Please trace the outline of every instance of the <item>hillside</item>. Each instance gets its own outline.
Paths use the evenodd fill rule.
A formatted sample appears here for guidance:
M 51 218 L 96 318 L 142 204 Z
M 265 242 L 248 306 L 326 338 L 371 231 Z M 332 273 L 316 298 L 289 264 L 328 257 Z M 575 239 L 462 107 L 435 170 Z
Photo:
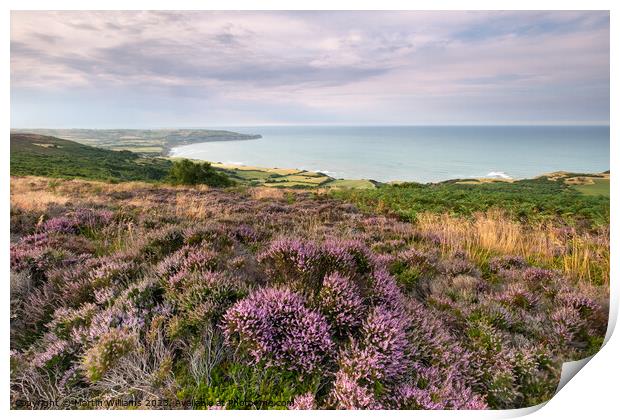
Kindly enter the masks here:
M 126 150 L 149 156 L 166 156 L 173 147 L 195 143 L 218 141 L 243 140 L 250 140 L 262 138 L 257 134 L 246 134 L 223 130 L 189 129 L 151 129 L 147 130 L 135 129 L 19 129 L 11 132 L 25 132 L 62 138 L 88 145 L 113 150 Z
M 11 133 L 11 175 L 30 175 L 67 178 L 79 178 L 97 180 L 122 181 L 163 181 L 167 176 L 174 161 L 182 160 L 178 158 L 160 158 L 151 156 L 143 151 L 146 146 L 130 150 L 113 150 L 101 142 L 93 142 L 97 147 L 80 143 L 70 140 L 30 133 Z M 336 180 L 323 174 L 301 170 L 248 167 L 238 167 L 213 163 L 213 169 L 240 185 L 280 188 L 315 189 L 321 187 L 374 188 L 374 184 L 365 180 Z M 211 138 L 229 139 L 238 133 L 221 134 L 211 131 Z M 62 133 L 66 130 L 57 130 Z
M 477 212 L 485 212 L 495 208 L 505 211 L 516 220 L 527 222 L 552 222 L 588 228 L 608 225 L 610 219 L 609 174 L 574 174 L 566 172 L 561 174 L 549 174 L 535 178 L 510 181 L 451 180 L 432 184 L 406 183 L 380 185 L 377 189 L 367 190 L 335 189 L 330 192 L 338 198 L 353 202 L 366 211 L 376 211 L 393 214 L 410 221 L 415 221 L 419 214 L 426 212 L 440 213 L 448 213 L 455 216 L 470 216 Z
M 13 408 L 38 408 L 36 401 L 54 400 L 62 408 L 93 408 L 79 401 L 130 401 L 144 409 L 153 401 L 166 401 L 170 408 L 332 408 L 467 409 L 526 407 L 548 400 L 556 390 L 562 362 L 586 357 L 600 349 L 607 322 L 609 251 L 608 230 L 584 234 L 563 226 L 522 225 L 494 213 L 478 214 L 474 220 L 424 217 L 412 224 L 393 217 L 361 212 L 354 206 L 315 192 L 264 188 L 224 189 L 177 187 L 137 182 L 112 184 L 92 181 L 51 182 L 48 178 L 16 177 L 11 180 L 11 390 Z M 600 282 L 582 273 L 599 273 Z
M 59 138 L 35 134 L 12 133 L 10 139 L 11 154 L 10 159 L 11 175 L 33 175 L 66 178 L 80 178 L 117 181 L 130 181 L 134 180 L 151 181 L 162 180 L 168 173 L 172 163 L 166 159 L 144 157 L 129 151 L 114 151 L 90 146 Z

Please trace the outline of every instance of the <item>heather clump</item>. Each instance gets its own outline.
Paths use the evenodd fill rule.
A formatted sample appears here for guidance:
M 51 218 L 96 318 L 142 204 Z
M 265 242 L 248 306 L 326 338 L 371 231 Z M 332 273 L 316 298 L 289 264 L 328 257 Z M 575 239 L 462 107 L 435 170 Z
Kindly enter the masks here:
M 407 355 L 406 322 L 401 313 L 382 307 L 376 307 L 364 322 L 361 329 L 361 338 L 352 342 L 350 346 L 342 351 L 339 358 L 339 363 L 342 371 L 346 372 L 348 376 L 364 383 L 373 384 L 378 381 L 383 381 L 387 383 L 397 380 L 407 369 Z
M 165 295 L 167 301 L 171 303 L 174 313 L 168 325 L 168 334 L 171 338 L 178 339 L 191 337 L 215 326 L 220 321 L 228 308 L 247 295 L 247 287 L 240 279 L 229 278 L 221 273 L 208 271 L 189 274 L 183 281 L 183 285 L 174 289 L 167 289 Z
M 123 260 L 121 256 L 116 258 L 110 258 L 105 261 L 102 261 L 101 265 L 93 270 L 90 275 L 90 280 L 94 288 L 100 288 L 113 286 L 116 288 L 122 288 L 128 285 L 132 282 L 139 276 L 140 266 L 133 261 L 129 260 Z
M 121 357 L 130 352 L 134 345 L 134 337 L 120 329 L 115 329 L 100 337 L 96 344 L 85 353 L 82 366 L 85 371 L 85 375 L 90 381 L 95 382 L 99 380 Z
M 376 399 L 372 391 L 366 387 L 360 385 L 356 379 L 341 371 L 336 374 L 333 389 L 330 396 L 330 403 L 336 409 L 356 410 L 361 409 L 384 409 Z
M 50 233 L 67 233 L 65 234 L 77 233 L 79 225 L 77 221 L 71 218 L 63 216 L 61 216 L 50 219 L 43 224 L 43 231 Z
M 61 234 L 74 234 L 86 229 L 93 230 L 106 226 L 113 220 L 114 212 L 107 210 L 100 210 L 89 208 L 79 208 L 64 215 L 54 217 L 47 220 L 42 224 L 41 229 L 43 232 Z
M 313 410 L 317 409 L 315 398 L 311 393 L 306 393 L 308 394 L 304 394 L 296 396 L 293 401 L 288 408 L 291 410 Z
M 167 227 L 152 233 L 146 238 L 145 242 L 140 249 L 140 253 L 147 259 L 154 260 L 159 260 L 165 257 L 171 253 L 179 249 L 183 244 L 184 239 L 182 231 L 175 227 Z
M 327 318 L 334 329 L 341 333 L 346 332 L 361 325 L 364 316 L 365 308 L 363 300 L 355 283 L 349 279 L 337 273 L 333 273 L 325 277 L 322 287 L 318 295 L 319 306 L 322 312 Z
M 495 257 L 490 260 L 488 264 L 490 270 L 494 272 L 498 272 L 502 270 L 517 269 L 521 269 L 527 266 L 525 259 L 520 256 L 508 255 L 506 256 Z
M 267 273 L 275 280 L 290 283 L 297 281 L 308 282 L 316 281 L 322 270 L 320 265 L 321 257 L 320 249 L 313 242 L 294 239 L 278 239 L 270 243 L 268 248 L 258 257 L 259 262 L 265 265 Z
M 168 256 L 156 266 L 156 274 L 172 287 L 182 287 L 182 279 L 193 273 L 211 271 L 216 269 L 219 261 L 218 254 L 210 250 L 204 246 L 194 245 L 187 245 Z
M 227 311 L 223 318 L 223 327 L 226 339 L 257 363 L 263 363 L 267 366 L 275 366 L 303 373 L 319 369 L 332 355 L 333 343 L 329 333 L 329 325 L 321 314 L 309 308 L 302 296 L 287 289 L 265 288 L 257 291 L 248 297 L 240 301 Z
M 292 284 L 307 290 L 317 291 L 321 286 L 321 279 L 327 274 L 337 272 L 344 275 L 353 276 L 363 275 L 372 269 L 372 261 L 369 255 L 369 250 L 361 240 L 346 239 L 340 240 L 329 238 L 322 242 L 316 242 L 307 240 L 282 238 L 272 241 L 267 249 L 259 255 L 259 260 L 265 267 L 267 273 L 274 281 Z
M 322 263 L 327 271 L 337 271 L 344 274 L 366 273 L 371 267 L 371 262 L 369 256 L 369 251 L 366 245 L 360 240 L 339 240 L 331 238 L 322 243 L 322 250 L 323 258 Z
M 205 407 L 232 409 L 288 408 L 293 409 L 478 409 L 517 408 L 539 404 L 553 397 L 563 362 L 591 356 L 601 345 L 607 327 L 608 295 L 601 283 L 586 283 L 568 275 L 584 262 L 574 257 L 583 240 L 598 261 L 605 258 L 605 230 L 586 237 L 578 230 L 541 232 L 488 215 L 462 219 L 419 215 L 413 224 L 388 215 L 369 214 L 321 194 L 289 190 L 225 190 L 155 185 L 93 184 L 75 180 L 55 187 L 54 205 L 30 207 L 17 200 L 12 207 L 11 278 L 11 401 L 101 399 L 206 401 Z M 528 231 L 530 240 L 553 247 L 554 260 L 547 259 L 543 245 L 535 252 L 523 252 L 523 243 L 510 236 L 494 242 L 494 237 Z M 34 178 L 21 188 L 45 192 L 49 184 Z

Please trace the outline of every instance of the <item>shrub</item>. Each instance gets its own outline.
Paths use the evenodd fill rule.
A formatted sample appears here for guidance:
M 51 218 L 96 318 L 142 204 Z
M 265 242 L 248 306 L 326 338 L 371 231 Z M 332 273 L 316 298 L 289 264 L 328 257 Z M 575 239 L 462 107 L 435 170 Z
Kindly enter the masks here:
M 374 309 L 363 324 L 360 339 L 353 339 L 350 344 L 341 350 L 338 360 L 340 368 L 339 374 L 343 375 L 340 394 L 343 401 L 352 400 L 351 404 L 361 403 L 362 405 L 371 404 L 384 398 L 385 394 L 389 395 L 389 387 L 398 382 L 410 366 L 410 360 L 408 356 L 407 324 L 401 314 L 382 307 Z M 372 399 L 368 399 L 369 391 Z
M 313 289 L 317 287 L 322 269 L 321 264 L 321 254 L 320 250 L 313 242 L 294 239 L 278 239 L 270 243 L 268 248 L 258 256 L 258 261 L 264 265 L 268 274 L 276 281 L 291 283 L 299 281 L 304 285 L 309 284 Z
M 376 399 L 372 391 L 366 387 L 359 384 L 355 378 L 340 370 L 336 375 L 333 388 L 330 395 L 330 400 L 335 409 L 345 409 L 349 410 L 364 409 L 383 409 L 381 405 Z
M 324 265 L 326 273 L 337 271 L 343 274 L 353 275 L 359 273 L 364 273 L 368 271 L 370 267 L 369 252 L 368 248 L 359 240 L 339 240 L 331 238 L 325 241 L 322 246 L 323 259 L 322 264 Z
M 223 327 L 226 339 L 232 344 L 238 344 L 240 349 L 256 362 L 271 366 L 281 367 L 302 373 L 307 373 L 320 369 L 325 361 L 330 357 L 334 345 L 330 337 L 328 324 L 322 315 L 306 307 L 304 299 L 299 295 L 286 289 L 263 288 L 237 303 L 225 313 L 223 320 Z
M 168 333 L 171 338 L 186 338 L 192 341 L 194 337 L 211 328 L 221 320 L 223 314 L 236 302 L 247 295 L 247 286 L 237 279 L 231 278 L 220 273 L 208 271 L 204 272 L 186 273 L 173 288 L 166 288 L 166 299 L 172 306 L 174 310 L 174 315 L 169 325 Z
M 489 262 L 489 269 L 493 272 L 499 272 L 500 270 L 519 269 L 526 268 L 527 264 L 523 257 L 519 256 L 507 255 L 508 256 L 493 257 Z
M 313 410 L 317 409 L 317 405 L 315 400 L 315 396 L 311 393 L 307 393 L 305 394 L 296 396 L 293 401 L 288 408 L 291 410 Z
M 211 271 L 216 269 L 218 264 L 218 254 L 203 247 L 186 245 L 160 262 L 156 269 L 156 273 L 164 280 L 166 284 L 172 288 L 182 287 L 183 284 L 182 279 L 193 273 L 197 273 Z
M 204 184 L 215 187 L 227 187 L 235 184 L 226 175 L 213 169 L 210 163 L 206 162 L 195 162 L 185 159 L 173 161 L 168 177 L 171 183 L 176 184 L 194 185 L 199 184 Z
M 122 260 L 123 256 L 113 257 L 102 259 L 101 265 L 93 270 L 90 275 L 90 280 L 95 288 L 108 287 L 112 286 L 121 287 L 125 287 L 137 279 L 140 273 L 140 266 L 133 261 L 129 260 Z
M 135 338 L 124 330 L 118 329 L 113 329 L 99 338 L 96 344 L 86 352 L 82 361 L 82 366 L 88 379 L 93 382 L 97 381 L 123 356 L 131 351 L 135 346 Z
M 355 284 L 350 280 L 339 274 L 335 273 L 326 276 L 323 282 L 323 286 L 318 296 L 319 305 L 322 313 L 326 316 L 329 321 L 331 326 L 337 331 L 344 332 L 361 325 L 365 310 L 363 301 Z
M 182 247 L 184 240 L 184 236 L 182 231 L 175 227 L 167 227 L 153 233 L 146 238 L 143 245 L 137 251 L 147 259 L 158 261 Z

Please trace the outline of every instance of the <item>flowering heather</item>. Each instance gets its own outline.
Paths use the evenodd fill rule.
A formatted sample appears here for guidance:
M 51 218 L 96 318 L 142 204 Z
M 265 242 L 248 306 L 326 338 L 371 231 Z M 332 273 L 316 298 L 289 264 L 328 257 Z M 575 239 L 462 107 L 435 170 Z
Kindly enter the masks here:
M 417 266 L 422 268 L 427 269 L 433 268 L 436 263 L 437 256 L 431 254 L 427 252 L 412 248 L 402 252 L 398 254 L 398 258 L 402 261 L 409 266 Z
M 112 258 L 104 262 L 90 274 L 90 279 L 95 288 L 113 286 L 125 286 L 132 282 L 137 277 L 140 268 L 134 261 L 124 261 L 120 259 Z
M 179 229 L 173 226 L 153 232 L 147 237 L 144 243 L 139 250 L 142 255 L 148 259 L 155 260 L 159 260 L 165 257 L 171 253 L 177 250 L 182 246 L 184 241 L 183 232 Z
M 544 269 L 533 267 L 529 267 L 523 271 L 523 279 L 528 282 L 536 286 L 546 283 L 552 280 L 557 274 L 551 270 Z
M 384 268 L 381 267 L 374 270 L 370 278 L 370 288 L 369 292 L 371 296 L 371 299 L 375 305 L 381 305 L 397 307 L 401 304 L 403 297 L 402 293 L 396 282 L 395 278 Z
M 69 234 L 77 232 L 79 225 L 77 221 L 71 218 L 63 216 L 59 216 L 61 217 L 56 217 L 49 220 L 44 223 L 43 228 L 44 231 L 50 233 L 64 233 Z
M 156 273 L 172 287 L 180 287 L 183 283 L 183 279 L 193 273 L 210 271 L 216 269 L 218 264 L 218 254 L 204 247 L 198 246 L 185 246 L 180 249 L 159 263 L 156 268 Z
M 338 240 L 330 238 L 322 244 L 323 263 L 327 270 L 331 269 L 343 273 L 355 274 L 357 272 L 366 272 L 369 268 L 369 259 L 368 257 L 369 251 L 365 244 L 359 240 Z
M 43 350 L 34 354 L 31 362 L 33 366 L 40 368 L 44 367 L 56 358 L 64 356 L 68 352 L 70 351 L 70 343 L 66 340 L 60 339 L 52 333 L 49 333 L 44 336 L 43 341 L 46 344 Z
M 381 405 L 376 399 L 372 391 L 366 387 L 362 386 L 353 378 L 343 371 L 339 371 L 336 376 L 330 398 L 335 409 L 341 409 L 353 410 L 366 409 L 383 409 Z
M 11 214 L 11 400 L 85 399 L 108 400 L 119 398 L 182 398 L 225 409 L 248 408 L 237 402 L 252 399 L 271 402 L 268 407 L 288 405 L 290 409 L 479 409 L 518 408 L 543 403 L 554 395 L 562 362 L 591 356 L 601 346 L 607 325 L 608 290 L 593 284 L 586 286 L 564 275 L 562 264 L 570 264 L 572 241 L 589 240 L 590 246 L 606 246 L 604 230 L 588 239 L 574 228 L 553 238 L 556 265 L 517 250 L 485 249 L 482 241 L 468 236 L 466 243 L 431 220 L 408 223 L 391 216 L 368 214 L 328 196 L 300 191 L 239 189 L 234 191 L 136 184 L 95 184 L 72 180 L 54 193 L 67 195 L 46 209 L 14 208 Z M 46 192 L 47 181 L 32 179 L 24 187 Z
M 282 366 L 298 372 L 310 372 L 321 367 L 324 362 L 331 356 L 333 345 L 329 332 L 329 326 L 322 315 L 308 308 L 302 296 L 285 289 L 265 288 L 261 289 L 234 305 L 223 317 L 223 325 L 225 336 L 229 342 L 238 344 L 240 349 L 245 352 L 257 363 L 264 363 L 268 366 Z
M 530 291 L 523 284 L 509 284 L 502 292 L 496 296 L 496 300 L 501 303 L 510 307 L 530 308 L 535 306 L 539 300 L 538 296 Z
M 348 379 L 357 381 L 360 386 L 369 386 L 372 390 L 372 385 L 378 382 L 387 385 L 394 383 L 400 379 L 409 367 L 410 360 L 408 356 L 408 344 L 406 332 L 407 322 L 404 318 L 402 313 L 389 310 L 383 307 L 377 307 L 369 315 L 362 327 L 360 340 L 355 340 L 346 348 L 341 351 L 338 361 L 340 367 L 340 371 L 347 375 Z
M 248 243 L 257 242 L 262 236 L 251 226 L 243 224 L 229 231 L 229 235 L 233 238 L 243 243 Z
M 284 280 L 290 280 L 298 278 L 305 279 L 317 274 L 321 258 L 321 254 L 320 250 L 315 244 L 311 242 L 292 239 L 279 239 L 270 243 L 269 248 L 258 256 L 258 261 L 268 266 L 267 270 L 271 275 L 280 277 Z
M 444 403 L 435 401 L 437 392 L 432 389 L 421 389 L 411 385 L 406 384 L 397 388 L 394 398 L 396 406 L 401 409 L 430 410 L 434 410 L 447 409 Z
M 365 310 L 363 301 L 355 284 L 347 278 L 339 274 L 335 273 L 325 277 L 321 290 L 318 297 L 320 309 L 330 322 L 330 323 L 337 331 L 346 331 L 359 326 L 362 322 Z
M 367 367 L 368 376 L 373 378 L 389 380 L 398 378 L 407 368 L 406 355 L 408 344 L 406 336 L 407 321 L 401 312 L 388 309 L 381 306 L 375 308 L 370 314 L 362 326 L 362 339 L 361 344 L 363 348 L 369 351 L 373 357 L 374 361 L 372 365 Z
M 524 258 L 520 256 L 509 255 L 505 256 L 496 257 L 492 258 L 489 262 L 489 269 L 494 272 L 499 272 L 500 270 L 519 269 L 526 268 L 527 264 Z
M 114 212 L 104 209 L 99 209 L 83 208 L 83 207 L 77 209 L 72 215 L 73 218 L 78 225 L 92 229 L 100 227 L 105 226 L 112 222 L 114 217 Z
M 60 216 L 52 218 L 43 223 L 42 230 L 47 233 L 66 234 L 72 234 L 77 233 L 80 229 L 85 228 L 95 229 L 108 224 L 112 221 L 114 214 L 108 210 L 98 210 L 87 208 L 80 208 L 65 216 Z
M 443 261 L 440 265 L 440 270 L 444 273 L 452 276 L 461 274 L 478 275 L 478 270 L 474 264 L 459 255 L 451 258 Z
M 299 395 L 295 397 L 292 403 L 287 407 L 291 410 L 313 410 L 317 409 L 315 398 L 312 393 L 306 393 L 308 394 Z

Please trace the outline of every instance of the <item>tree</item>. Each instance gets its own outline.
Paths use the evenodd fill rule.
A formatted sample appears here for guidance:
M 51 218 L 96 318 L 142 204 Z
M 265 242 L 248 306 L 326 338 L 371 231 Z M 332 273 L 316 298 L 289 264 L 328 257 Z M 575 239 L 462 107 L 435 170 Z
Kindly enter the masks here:
M 169 180 L 174 184 L 194 185 L 199 184 L 204 184 L 215 187 L 224 187 L 233 185 L 235 183 L 224 174 L 215 170 L 209 162 L 195 162 L 185 159 L 174 161 L 169 173 Z

